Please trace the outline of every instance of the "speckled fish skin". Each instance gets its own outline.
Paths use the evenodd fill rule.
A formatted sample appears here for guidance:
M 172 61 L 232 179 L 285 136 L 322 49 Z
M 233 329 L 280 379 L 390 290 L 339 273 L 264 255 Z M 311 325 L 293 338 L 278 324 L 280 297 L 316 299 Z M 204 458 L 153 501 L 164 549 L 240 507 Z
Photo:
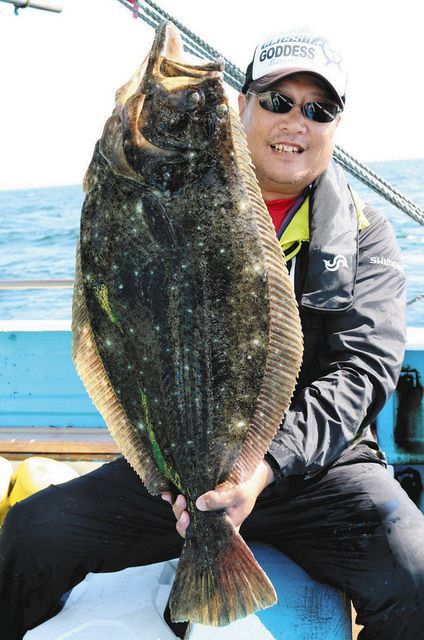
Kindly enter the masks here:
M 168 22 L 158 29 L 150 54 L 133 78 L 117 92 L 115 110 L 106 124 L 85 179 L 86 196 L 82 212 L 73 306 L 73 355 L 80 377 L 125 456 L 153 495 L 166 490 L 186 495 L 191 519 L 171 598 L 171 615 L 175 621 L 184 620 L 221 625 L 276 602 L 274 589 L 224 512 L 199 512 L 194 505 L 197 496 L 225 481 L 233 484 L 247 479 L 263 457 L 289 403 L 301 362 L 302 340 L 297 307 L 275 233 L 261 197 L 238 118 L 229 109 L 222 82 L 222 61 L 185 63 L 178 31 Z

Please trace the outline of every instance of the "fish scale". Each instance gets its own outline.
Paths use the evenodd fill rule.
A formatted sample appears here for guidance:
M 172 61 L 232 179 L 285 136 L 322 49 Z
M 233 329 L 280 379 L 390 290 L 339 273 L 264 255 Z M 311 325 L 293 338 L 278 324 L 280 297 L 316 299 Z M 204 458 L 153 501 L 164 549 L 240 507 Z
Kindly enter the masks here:
M 224 511 L 201 512 L 195 508 L 196 497 L 222 483 L 236 484 L 249 478 L 265 454 L 290 402 L 302 358 L 302 339 L 297 308 L 281 250 L 255 178 L 241 124 L 228 106 L 222 82 L 222 62 L 186 61 L 177 29 L 168 23 L 159 27 L 150 53 L 132 79 L 117 91 L 115 109 L 106 124 L 83 183 L 86 195 L 82 211 L 73 304 L 73 357 L 83 382 L 124 455 L 153 495 L 165 491 L 185 494 L 191 519 L 171 595 L 171 618 L 220 625 L 275 603 L 275 591 Z

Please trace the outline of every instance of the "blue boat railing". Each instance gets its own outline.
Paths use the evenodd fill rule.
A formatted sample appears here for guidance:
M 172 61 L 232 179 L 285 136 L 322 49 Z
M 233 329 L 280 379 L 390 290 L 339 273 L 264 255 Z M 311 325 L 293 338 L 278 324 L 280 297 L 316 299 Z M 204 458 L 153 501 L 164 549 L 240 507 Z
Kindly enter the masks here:
M 4 320 L 0 319 L 0 427 L 40 427 L 44 426 L 97 428 L 104 427 L 104 422 L 89 398 L 76 372 L 71 355 L 71 319 L 60 320 L 48 319 L 44 320 L 24 319 Z M 392 464 L 424 464 L 424 404 L 420 396 L 422 388 L 420 380 L 424 380 L 424 327 L 408 327 L 406 350 L 402 375 L 410 376 L 415 372 L 416 384 L 411 380 L 411 408 L 406 418 L 411 450 L 398 446 L 394 438 L 397 422 L 403 405 L 399 407 L 400 397 L 398 393 L 393 394 L 377 418 L 377 428 L 380 443 Z M 0 289 L 72 289 L 73 279 L 28 279 L 24 280 L 0 280 Z

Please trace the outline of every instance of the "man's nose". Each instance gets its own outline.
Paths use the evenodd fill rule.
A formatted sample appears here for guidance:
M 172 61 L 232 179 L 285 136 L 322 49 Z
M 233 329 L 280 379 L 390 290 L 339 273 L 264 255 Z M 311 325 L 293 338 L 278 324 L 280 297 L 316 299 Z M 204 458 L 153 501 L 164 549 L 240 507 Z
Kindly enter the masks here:
M 279 115 L 279 126 L 282 130 L 297 131 L 305 131 L 307 127 L 307 119 L 302 113 L 300 105 L 294 105 L 290 111 L 286 113 Z

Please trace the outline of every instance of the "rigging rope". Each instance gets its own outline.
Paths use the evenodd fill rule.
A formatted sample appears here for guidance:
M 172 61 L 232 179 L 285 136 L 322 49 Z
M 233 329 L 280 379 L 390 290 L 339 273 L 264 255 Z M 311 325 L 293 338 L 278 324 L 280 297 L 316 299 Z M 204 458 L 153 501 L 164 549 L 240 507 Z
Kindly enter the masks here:
M 140 17 L 154 29 L 165 20 L 171 20 L 179 30 L 184 44 L 188 52 L 202 58 L 213 59 L 220 57 L 225 62 L 224 79 L 231 87 L 239 92 L 244 82 L 244 73 L 231 61 L 222 55 L 178 20 L 165 11 L 152 0 L 145 0 L 137 6 L 134 0 L 118 0 L 121 4 Z M 420 224 L 424 226 L 424 210 L 392 186 L 375 172 L 355 158 L 342 148 L 336 145 L 334 151 L 334 160 L 347 171 L 401 210 Z
M 419 294 L 412 299 L 407 302 L 407 306 L 408 306 L 424 298 L 424 294 Z

